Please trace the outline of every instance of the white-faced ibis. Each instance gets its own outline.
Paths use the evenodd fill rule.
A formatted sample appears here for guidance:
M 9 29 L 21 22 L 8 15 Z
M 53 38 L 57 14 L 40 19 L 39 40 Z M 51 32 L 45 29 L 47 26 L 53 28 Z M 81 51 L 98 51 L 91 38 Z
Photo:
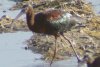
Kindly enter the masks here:
M 27 26 L 28 24 L 29 29 L 33 32 L 37 33 L 41 33 L 49 35 L 53 35 L 55 38 L 55 49 L 53 59 L 55 57 L 56 51 L 56 43 L 57 37 L 62 36 L 60 37 L 64 37 L 62 38 L 69 40 L 62 34 L 65 32 L 69 30 L 74 26 L 76 25 L 76 22 L 72 19 L 74 18 L 70 18 L 72 17 L 71 14 L 64 12 L 66 11 L 56 9 L 50 10 L 45 11 L 37 13 L 36 15 L 34 12 L 34 10 L 32 6 L 30 5 L 24 5 L 21 11 L 16 17 L 14 20 L 14 21 L 18 19 L 22 14 L 26 14 Z M 13 25 L 13 22 L 12 23 Z

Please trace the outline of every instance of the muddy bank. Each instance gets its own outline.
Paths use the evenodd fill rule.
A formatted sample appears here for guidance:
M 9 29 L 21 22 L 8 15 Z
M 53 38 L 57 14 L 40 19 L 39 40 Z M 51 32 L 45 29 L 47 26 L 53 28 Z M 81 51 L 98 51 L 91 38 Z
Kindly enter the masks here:
M 0 18 L 0 33 L 5 32 L 9 32 L 13 31 L 11 32 L 18 31 L 28 31 L 28 28 L 26 22 L 22 20 L 19 20 L 15 21 L 13 30 L 11 30 L 11 24 L 13 21 L 13 19 L 11 17 L 4 15 Z
M 100 53 L 100 23 L 99 25 L 100 20 L 100 16 L 96 15 L 96 14 L 93 9 L 92 4 L 88 3 L 83 0 L 78 1 L 74 2 L 73 3 L 69 1 L 65 2 L 66 1 L 55 1 L 49 2 L 46 4 L 46 8 L 45 6 L 43 6 L 45 10 L 47 7 L 47 6 L 51 8 L 54 7 L 52 8 L 62 9 L 68 12 L 74 12 L 74 14 L 77 14 L 81 17 L 86 19 L 86 22 L 82 24 L 84 24 L 87 26 L 84 28 L 80 29 L 76 28 L 78 29 L 73 29 L 70 31 L 65 33 L 65 34 L 73 43 L 73 39 L 75 44 L 76 42 L 76 45 L 74 45 L 75 49 L 76 49 L 78 54 L 83 57 L 84 54 L 87 53 L 92 54 L 93 56 Z M 55 41 L 53 36 L 48 36 L 47 38 L 47 36 L 43 34 L 44 35 L 40 34 L 37 34 L 34 36 L 29 40 L 28 41 L 28 48 L 37 53 L 42 53 L 40 54 L 44 55 L 44 59 L 46 60 L 50 60 L 52 57 L 54 53 L 54 41 Z M 63 44 L 65 43 L 63 42 L 62 41 L 59 37 L 57 44 L 58 45 L 57 48 L 57 52 L 56 59 L 54 60 L 59 60 L 64 59 L 70 56 L 74 56 L 74 54 L 69 44 L 65 45 L 67 44 Z
M 87 34 L 83 34 L 78 32 L 73 31 L 65 33 L 65 37 L 66 35 L 69 39 L 74 40 L 74 42 L 77 44 L 75 45 L 74 46 L 78 54 L 82 57 L 86 52 L 91 54 L 100 53 L 100 44 L 99 46 L 100 42 L 100 39 L 97 39 L 93 37 L 93 38 L 88 36 Z M 48 37 L 44 35 L 36 34 L 36 35 L 30 38 L 31 39 L 27 41 L 28 43 L 28 49 L 30 49 L 34 52 L 39 53 L 43 55 L 44 55 L 43 59 L 48 60 L 50 60 L 52 57 L 54 53 L 54 46 L 55 48 L 54 43 L 55 40 L 53 36 L 48 36 Z M 74 56 L 73 50 L 71 48 L 70 44 L 66 44 L 59 38 L 58 37 L 57 46 L 57 51 L 56 60 L 61 60 L 66 58 L 66 60 L 69 56 L 70 57 Z

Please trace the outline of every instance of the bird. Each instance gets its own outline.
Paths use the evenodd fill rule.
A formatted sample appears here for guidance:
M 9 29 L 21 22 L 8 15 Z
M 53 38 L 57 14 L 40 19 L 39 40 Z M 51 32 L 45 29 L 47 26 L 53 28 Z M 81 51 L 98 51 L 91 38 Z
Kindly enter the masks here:
M 52 60 L 50 64 L 52 64 L 52 62 L 55 57 L 56 53 L 56 48 L 57 50 L 56 46 L 57 42 L 57 38 L 60 37 L 64 38 L 66 41 L 67 39 L 69 43 L 70 41 L 64 36 L 64 32 L 69 31 L 75 26 L 76 26 L 76 24 L 75 20 L 72 19 L 72 15 L 62 10 L 58 9 L 47 10 L 42 12 L 35 13 L 34 10 L 35 9 L 31 6 L 33 5 L 27 4 L 23 6 L 21 11 L 20 12 L 15 18 L 11 24 L 11 29 L 13 29 L 13 25 L 14 21 L 16 21 L 21 15 L 26 14 L 26 19 L 28 27 L 32 32 L 43 34 L 49 35 L 53 35 L 55 38 L 55 46 L 54 55 Z M 70 20 L 71 19 L 73 20 Z M 73 48 L 73 45 L 72 46 Z

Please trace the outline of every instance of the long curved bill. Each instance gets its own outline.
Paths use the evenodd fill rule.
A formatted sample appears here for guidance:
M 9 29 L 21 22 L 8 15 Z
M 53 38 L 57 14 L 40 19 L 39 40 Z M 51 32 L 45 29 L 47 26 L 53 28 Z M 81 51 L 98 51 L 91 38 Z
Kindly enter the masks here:
M 24 14 L 23 10 L 20 11 L 20 12 L 15 18 L 12 22 L 11 25 L 11 31 L 13 28 L 14 22 L 22 15 Z

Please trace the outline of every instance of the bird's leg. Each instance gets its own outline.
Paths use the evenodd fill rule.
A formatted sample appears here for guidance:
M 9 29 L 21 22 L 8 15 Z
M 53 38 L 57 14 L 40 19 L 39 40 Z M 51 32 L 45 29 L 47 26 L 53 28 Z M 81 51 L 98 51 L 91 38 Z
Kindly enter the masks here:
M 75 54 L 78 61 L 80 61 L 80 59 L 77 53 L 74 48 L 73 44 L 71 42 L 66 36 L 62 35 L 61 37 L 62 39 L 62 37 L 69 42 Z M 66 41 L 64 42 L 67 43 Z M 63 41 L 64 41 L 64 40 L 63 39 Z M 75 43 L 74 42 L 74 44 L 75 44 Z
M 50 63 L 50 67 L 51 67 L 52 64 L 54 59 L 55 59 L 57 47 L 56 45 L 57 41 L 57 36 L 55 36 L 55 43 L 54 54 Z

